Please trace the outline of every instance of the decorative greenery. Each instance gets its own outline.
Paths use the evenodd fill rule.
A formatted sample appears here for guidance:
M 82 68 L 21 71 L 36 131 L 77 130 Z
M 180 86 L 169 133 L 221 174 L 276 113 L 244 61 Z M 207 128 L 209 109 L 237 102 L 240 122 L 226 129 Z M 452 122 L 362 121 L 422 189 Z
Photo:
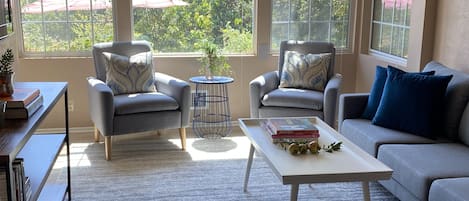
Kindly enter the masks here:
M 331 143 L 331 144 L 327 146 L 323 145 L 323 148 L 322 149 L 327 152 L 332 153 L 332 152 L 340 150 L 342 142 L 335 142 Z
M 308 151 L 313 154 L 319 154 L 322 149 L 325 153 L 326 152 L 331 153 L 335 151 L 339 151 L 341 147 L 342 143 L 341 141 L 337 142 L 334 142 L 329 145 L 324 145 L 321 147 L 316 139 L 315 141 L 290 142 L 284 142 L 278 143 L 283 149 L 288 151 L 289 153 L 293 155 L 302 154 L 306 154 Z
M 201 61 L 202 66 L 199 70 L 199 73 L 204 74 L 208 73 L 205 71 L 209 70 L 210 71 L 210 75 L 215 76 L 226 75 L 228 76 L 232 74 L 231 67 L 227 62 L 227 58 L 222 55 L 218 45 L 217 45 L 211 41 L 207 40 L 203 40 L 201 43 L 197 44 L 202 52 L 204 53 L 203 57 L 202 57 L 198 60 Z
M 14 56 L 12 52 L 12 48 L 11 50 L 10 48 L 6 50 L 6 51 L 2 56 L 0 62 L 0 73 L 3 74 L 9 74 L 13 73 L 12 64 L 14 61 Z

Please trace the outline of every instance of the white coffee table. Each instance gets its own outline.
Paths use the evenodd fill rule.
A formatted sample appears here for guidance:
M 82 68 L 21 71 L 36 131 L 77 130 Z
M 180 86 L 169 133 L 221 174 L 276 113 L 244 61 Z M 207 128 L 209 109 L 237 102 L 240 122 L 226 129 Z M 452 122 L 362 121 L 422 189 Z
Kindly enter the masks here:
M 274 144 L 268 138 L 268 134 L 258 125 L 261 119 L 243 118 L 239 119 L 240 126 L 246 136 L 250 139 L 251 143 L 244 184 L 244 191 L 246 192 L 255 149 L 262 155 L 272 170 L 284 185 L 291 185 L 291 201 L 297 201 L 299 184 L 323 183 L 334 182 L 346 182 L 361 181 L 364 198 L 366 201 L 370 200 L 369 187 L 369 181 L 386 180 L 391 178 L 392 170 L 381 162 L 364 151 L 341 135 L 317 117 L 300 117 L 308 119 L 318 127 L 320 134 L 319 143 L 322 145 L 327 145 L 333 142 L 343 141 L 340 151 L 332 153 L 323 152 L 316 154 L 291 155 L 279 146 Z

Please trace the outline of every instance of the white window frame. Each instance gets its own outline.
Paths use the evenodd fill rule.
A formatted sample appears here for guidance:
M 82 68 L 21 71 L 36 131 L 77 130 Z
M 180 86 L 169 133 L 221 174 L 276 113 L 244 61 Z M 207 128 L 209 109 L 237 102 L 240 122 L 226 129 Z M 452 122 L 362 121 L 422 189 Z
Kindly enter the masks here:
M 258 21 L 258 1 L 260 0 L 252 0 L 252 41 L 252 45 L 253 49 L 252 52 L 240 53 L 236 53 L 224 52 L 221 54 L 227 56 L 232 57 L 236 57 L 255 56 L 257 53 L 257 37 L 258 31 L 257 33 Z M 192 52 L 153 52 L 153 56 L 156 57 L 164 58 L 173 57 L 188 57 L 186 58 L 195 57 L 199 57 L 203 55 L 204 54 L 200 51 L 196 51 Z M 134 37 L 134 24 L 133 9 L 133 5 L 131 5 L 131 10 L 132 8 L 131 14 L 131 18 L 132 28 L 131 33 L 133 39 Z
M 12 1 L 14 6 L 12 14 L 14 19 L 13 22 L 14 30 L 17 40 L 20 44 L 18 48 L 20 57 L 29 57 L 33 58 L 48 57 L 63 57 L 61 58 L 70 57 L 91 57 L 91 49 L 88 51 L 71 51 L 57 52 L 59 51 L 51 52 L 46 52 L 46 46 L 44 45 L 42 52 L 26 52 L 24 46 L 23 29 L 22 25 L 23 23 L 21 19 L 22 18 L 21 13 L 21 9 L 19 0 L 15 1 Z M 67 7 L 67 16 L 66 20 L 54 21 L 55 22 L 65 22 L 68 26 L 72 23 L 81 22 L 85 22 L 83 23 L 89 22 L 92 26 L 92 30 L 94 29 L 94 20 L 86 21 L 69 21 L 68 6 Z M 113 37 L 116 38 L 116 25 L 115 18 L 113 15 Z M 93 8 L 91 3 L 90 9 L 90 15 L 92 15 Z M 41 23 L 44 25 L 48 23 L 42 20 Z M 94 31 L 92 31 L 92 39 L 94 40 Z M 115 3 L 112 3 L 113 8 Z M 68 42 L 70 45 L 70 40 Z M 68 0 L 66 2 L 67 5 Z M 89 19 L 93 19 L 92 17 Z
M 349 10 L 348 25 L 349 30 L 348 31 L 347 40 L 347 44 L 345 48 L 336 48 L 336 54 L 349 54 L 353 53 L 354 41 L 355 29 L 354 27 L 356 19 L 356 0 L 349 0 L 350 4 Z M 290 40 L 290 28 L 292 11 L 291 6 L 291 0 L 289 0 L 289 18 L 287 21 L 283 21 L 284 23 L 288 23 L 288 34 L 288 38 L 284 40 Z M 331 24 L 336 21 L 332 21 L 332 14 L 327 21 L 329 25 L 328 34 L 328 41 L 325 42 L 330 42 L 331 34 Z M 308 40 L 310 40 L 311 34 L 311 22 L 324 22 L 322 21 L 313 21 L 308 17 L 308 21 L 301 21 L 303 22 L 307 22 L 309 27 L 308 30 Z M 279 49 L 272 49 L 272 44 L 270 47 L 270 53 L 275 55 L 278 54 Z M 272 42 L 272 27 L 269 33 L 271 33 L 269 41 Z M 309 10 L 308 16 L 311 16 L 311 8 Z M 271 27 L 274 22 L 271 19 Z M 310 6 L 311 7 L 311 1 L 313 0 L 309 0 Z M 333 0 L 330 0 L 331 4 Z M 271 16 L 273 11 L 271 10 Z M 298 20 L 294 22 L 299 22 Z M 273 10 L 273 4 L 272 7 Z
M 371 18 L 370 22 L 371 22 L 370 30 L 369 49 L 369 53 L 370 55 L 380 57 L 391 62 L 393 62 L 402 65 L 406 65 L 407 61 L 408 58 L 403 57 L 391 54 L 392 50 L 392 45 L 390 48 L 389 52 L 386 52 L 375 49 L 372 48 L 373 32 L 373 25 L 376 24 L 384 25 L 388 25 L 394 28 L 395 27 L 403 28 L 407 29 L 410 34 L 410 24 L 409 26 L 396 24 L 394 22 L 394 12 L 396 8 L 394 5 L 393 10 L 393 18 L 391 22 L 387 22 L 374 20 L 374 16 L 375 0 L 373 0 L 372 3 Z M 383 19 L 384 11 L 384 4 L 381 11 L 381 19 Z M 381 38 L 383 34 L 382 33 L 383 25 L 379 28 L 381 29 L 379 38 Z M 401 51 L 403 51 L 404 47 L 404 39 L 402 42 Z M 392 33 L 393 29 L 391 29 L 391 45 L 392 43 L 393 37 Z M 405 19 L 406 21 L 407 19 L 407 14 Z M 408 43 L 408 39 L 407 37 L 407 41 Z

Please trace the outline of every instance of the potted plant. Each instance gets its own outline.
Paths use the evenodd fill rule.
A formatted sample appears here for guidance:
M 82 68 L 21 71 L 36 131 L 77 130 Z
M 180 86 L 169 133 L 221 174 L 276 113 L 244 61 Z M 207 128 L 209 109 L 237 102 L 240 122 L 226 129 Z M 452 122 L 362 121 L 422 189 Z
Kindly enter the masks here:
M 224 75 L 228 76 L 232 74 L 231 67 L 227 62 L 227 58 L 222 55 L 218 45 L 208 40 L 204 40 L 200 45 L 200 49 L 203 51 L 203 56 L 199 59 L 202 65 L 200 69 L 199 68 L 199 73 L 204 74 L 208 80 L 213 79 L 213 76 L 219 76 Z
M 0 97 L 8 97 L 12 95 L 14 91 L 13 84 L 13 78 L 14 74 L 13 70 L 12 65 L 14 61 L 14 56 L 12 52 L 12 49 L 7 49 L 4 54 L 2 54 L 0 61 Z

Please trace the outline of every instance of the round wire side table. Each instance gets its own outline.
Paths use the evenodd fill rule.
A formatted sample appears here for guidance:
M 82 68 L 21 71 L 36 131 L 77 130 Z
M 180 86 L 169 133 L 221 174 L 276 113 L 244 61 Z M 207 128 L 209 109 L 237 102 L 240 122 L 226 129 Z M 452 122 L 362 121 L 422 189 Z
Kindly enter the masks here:
M 208 79 L 204 76 L 190 77 L 191 82 L 196 84 L 196 90 L 194 95 L 193 93 L 193 108 L 194 106 L 192 125 L 194 133 L 199 137 L 206 138 L 216 138 L 228 136 L 232 130 L 227 84 L 231 83 L 235 80 L 231 77 L 215 76 L 211 79 Z

